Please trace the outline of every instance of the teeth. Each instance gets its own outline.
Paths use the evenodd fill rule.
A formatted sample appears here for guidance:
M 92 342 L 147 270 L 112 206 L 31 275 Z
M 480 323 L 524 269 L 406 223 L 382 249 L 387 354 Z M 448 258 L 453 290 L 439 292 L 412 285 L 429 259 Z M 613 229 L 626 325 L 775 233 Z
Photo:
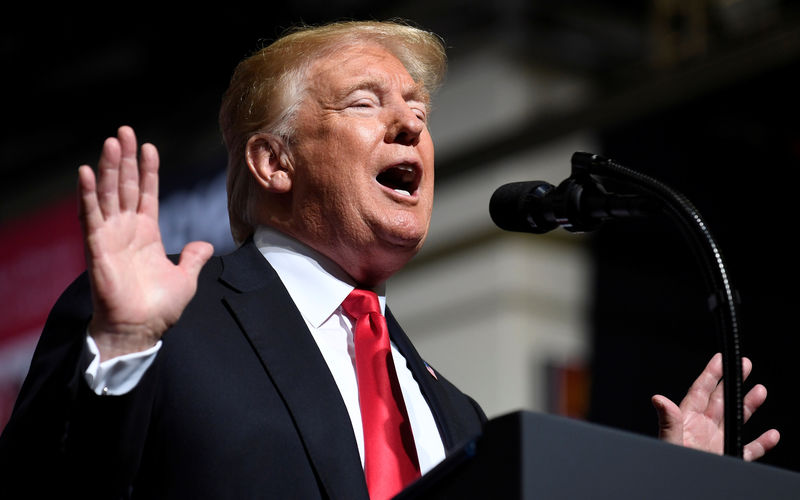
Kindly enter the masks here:
M 410 196 L 410 194 L 408 191 L 400 189 L 394 189 L 395 192 L 405 195 Z

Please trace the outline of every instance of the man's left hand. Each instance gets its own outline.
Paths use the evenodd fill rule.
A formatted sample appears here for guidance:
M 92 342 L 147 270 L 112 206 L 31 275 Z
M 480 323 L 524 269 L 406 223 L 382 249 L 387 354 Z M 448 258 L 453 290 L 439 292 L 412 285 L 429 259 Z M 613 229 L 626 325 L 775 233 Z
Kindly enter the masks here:
M 658 414 L 660 439 L 672 443 L 722 455 L 724 448 L 724 399 L 722 379 L 723 371 L 721 354 L 717 353 L 692 385 L 679 406 L 663 395 L 653 395 L 652 402 Z M 775 429 L 770 429 L 743 447 L 743 459 L 750 461 L 758 459 L 777 445 L 781 434 Z M 744 422 L 764 403 L 767 396 L 766 388 L 758 383 L 744 397 Z M 747 378 L 753 368 L 750 359 L 742 358 L 743 379 Z

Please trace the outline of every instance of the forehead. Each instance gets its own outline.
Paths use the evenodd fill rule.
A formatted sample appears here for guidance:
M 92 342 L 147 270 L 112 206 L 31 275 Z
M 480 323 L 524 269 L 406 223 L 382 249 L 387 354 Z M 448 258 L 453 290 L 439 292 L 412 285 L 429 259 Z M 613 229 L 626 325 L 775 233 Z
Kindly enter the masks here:
M 421 83 L 415 82 L 400 60 L 386 49 L 378 45 L 361 43 L 346 46 L 314 61 L 310 66 L 307 74 L 310 88 L 328 94 L 332 97 L 349 89 L 370 86 L 398 86 L 404 94 L 411 94 L 422 99 L 426 94 Z

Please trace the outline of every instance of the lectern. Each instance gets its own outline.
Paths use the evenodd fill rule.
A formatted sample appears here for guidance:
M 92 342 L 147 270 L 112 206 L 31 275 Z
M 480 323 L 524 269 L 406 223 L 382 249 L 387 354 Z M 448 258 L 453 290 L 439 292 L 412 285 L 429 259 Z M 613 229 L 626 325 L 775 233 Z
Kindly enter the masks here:
M 666 443 L 656 439 L 564 417 L 521 411 L 493 419 L 486 424 L 483 434 L 468 442 L 455 453 L 397 496 L 394 500 L 429 499 L 527 499 L 614 499 L 679 500 L 748 499 L 800 499 L 800 474 L 768 465 L 746 462 L 730 456 L 719 456 Z

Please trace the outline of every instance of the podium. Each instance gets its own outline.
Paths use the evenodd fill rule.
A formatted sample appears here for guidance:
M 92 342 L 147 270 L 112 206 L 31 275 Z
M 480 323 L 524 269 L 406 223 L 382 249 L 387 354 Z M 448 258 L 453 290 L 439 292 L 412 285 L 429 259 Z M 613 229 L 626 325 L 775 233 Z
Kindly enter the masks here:
M 800 499 L 800 474 L 768 465 L 747 462 L 730 456 L 719 456 L 666 443 L 656 439 L 567 418 L 520 411 L 488 421 L 482 435 L 467 443 L 432 470 L 396 496 L 394 500 L 433 499 L 615 499 L 680 500 L 747 499 Z

